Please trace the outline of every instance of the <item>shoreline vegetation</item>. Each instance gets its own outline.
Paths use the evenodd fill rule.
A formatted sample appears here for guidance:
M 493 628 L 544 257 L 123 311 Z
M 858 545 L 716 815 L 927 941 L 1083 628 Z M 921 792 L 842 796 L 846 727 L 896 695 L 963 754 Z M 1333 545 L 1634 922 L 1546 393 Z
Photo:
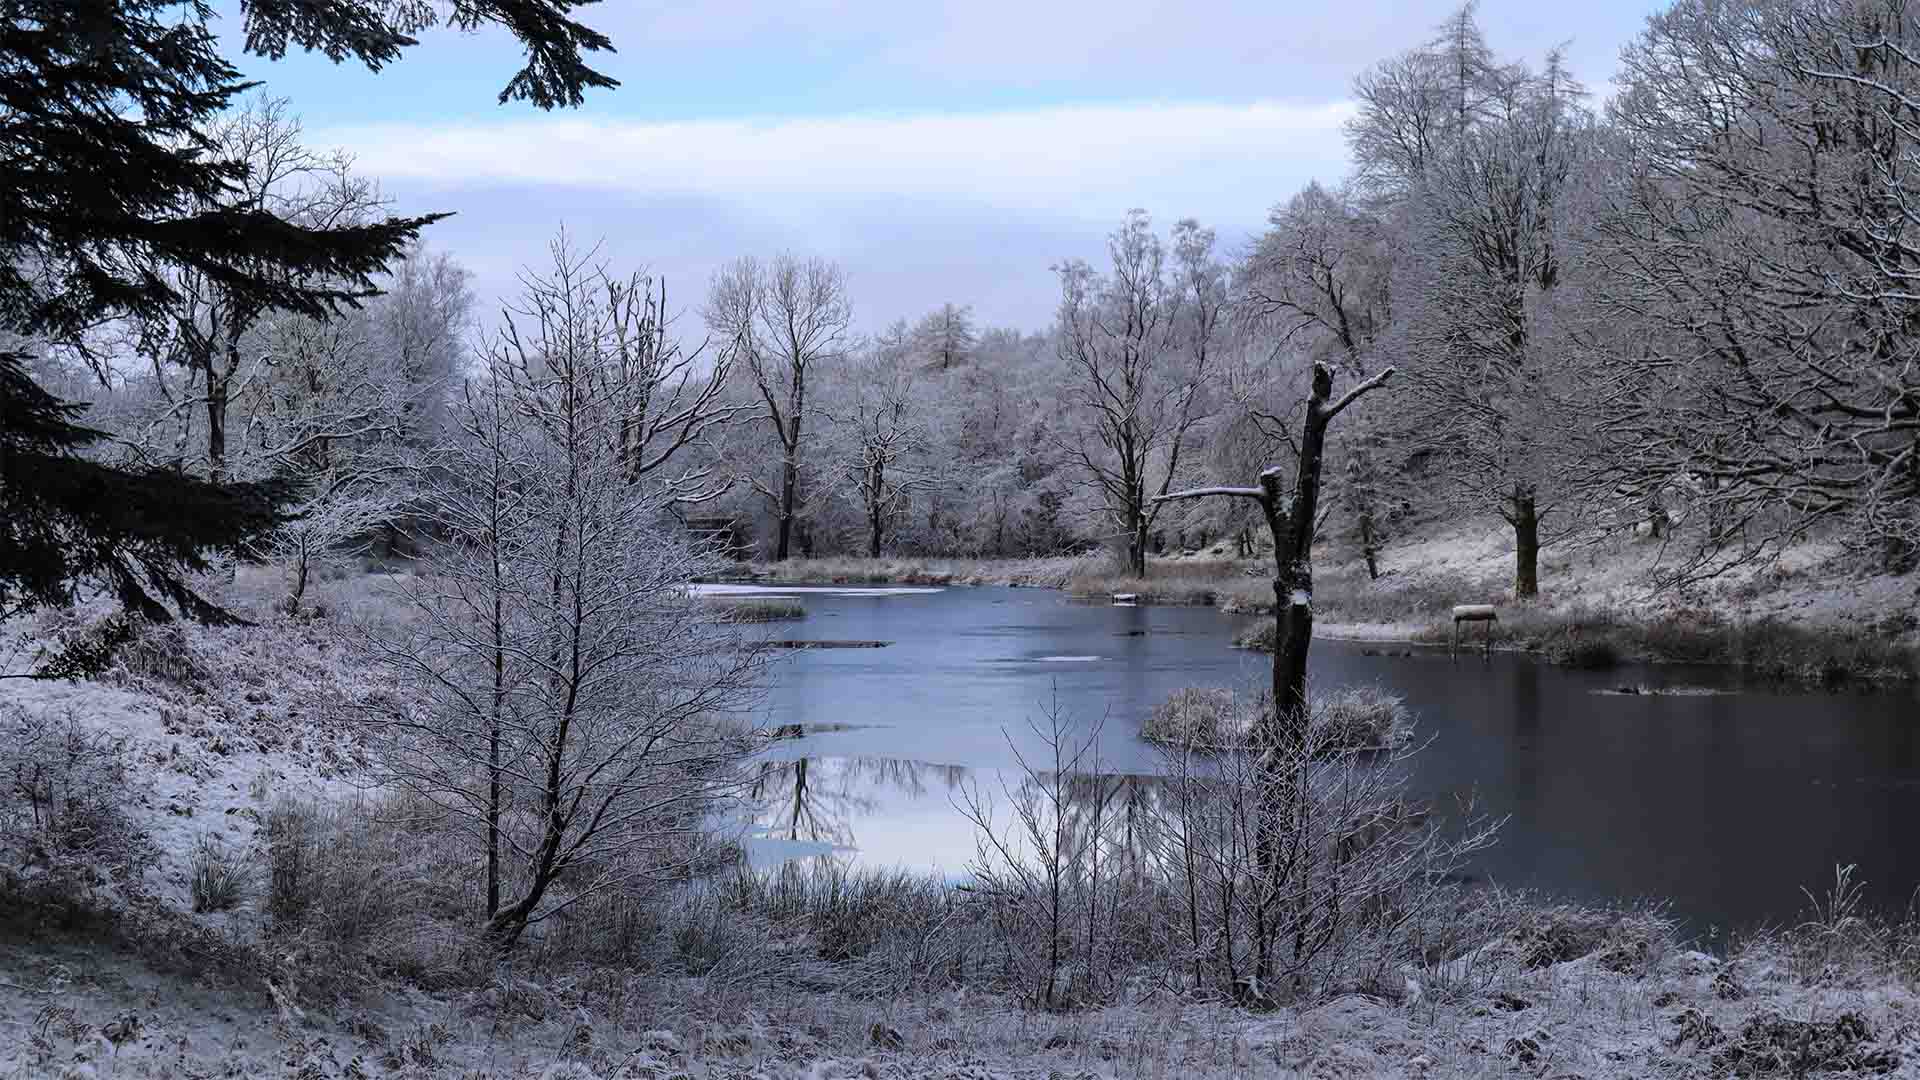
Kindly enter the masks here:
M 805 606 L 797 600 L 782 597 L 752 598 L 730 598 L 707 598 L 703 601 L 710 605 L 728 621 L 736 623 L 761 623 L 800 620 L 806 618 Z
M 1263 694 L 1254 700 L 1225 687 L 1187 687 L 1174 692 L 1142 721 L 1141 738 L 1166 748 L 1212 753 L 1250 749 L 1254 733 L 1271 712 L 1270 697 Z M 1362 685 L 1313 692 L 1309 741 L 1333 753 L 1393 749 L 1407 744 L 1413 735 L 1412 717 L 1402 698 L 1376 685 Z
M 1736 667 L 1762 679 L 1834 688 L 1863 684 L 1902 684 L 1920 679 L 1920 640 L 1916 640 L 1910 589 L 1885 589 L 1898 598 L 1880 609 L 1785 612 L 1755 601 L 1790 588 L 1803 592 L 1819 587 L 1821 572 L 1841 573 L 1841 568 L 1777 569 L 1665 602 L 1651 602 L 1623 584 L 1618 569 L 1597 570 L 1598 560 L 1567 558 L 1565 586 L 1539 601 L 1515 605 L 1487 576 L 1421 548 L 1395 570 L 1374 581 L 1359 566 L 1333 560 L 1315 579 L 1316 636 L 1327 639 L 1445 646 L 1452 633 L 1452 604 L 1496 602 L 1500 617 L 1493 627 L 1493 648 L 1536 654 L 1557 665 L 1600 671 L 1628 663 L 1679 663 Z M 1150 562 L 1146 579 L 1115 573 L 1110 555 L 1094 554 L 1014 559 L 916 557 L 799 559 L 746 565 L 746 577 L 763 583 L 881 584 L 1050 588 L 1091 603 L 1128 593 L 1140 604 L 1213 606 L 1230 615 L 1270 616 L 1273 604 L 1269 559 L 1198 555 L 1163 557 Z M 1250 624 L 1235 643 L 1244 648 L 1270 652 L 1273 627 Z M 1484 627 L 1474 626 L 1468 636 L 1477 647 Z

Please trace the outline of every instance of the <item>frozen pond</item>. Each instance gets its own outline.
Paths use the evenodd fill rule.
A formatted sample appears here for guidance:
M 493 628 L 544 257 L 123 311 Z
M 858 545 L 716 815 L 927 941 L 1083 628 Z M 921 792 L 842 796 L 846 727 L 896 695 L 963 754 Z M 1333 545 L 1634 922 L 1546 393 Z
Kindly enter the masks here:
M 1789 920 L 1805 903 L 1798 886 L 1824 887 L 1836 863 L 1857 863 L 1873 901 L 1904 906 L 1920 878 L 1920 701 L 1911 691 L 1869 695 L 1798 694 L 1741 685 L 1732 671 L 1665 666 L 1576 673 L 1510 654 L 1452 662 L 1441 649 L 1390 657 L 1395 648 L 1323 641 L 1315 644 L 1311 676 L 1318 687 L 1377 682 L 1404 696 L 1431 744 L 1421 757 L 1414 783 L 1445 806 L 1455 794 L 1476 791 L 1483 809 L 1511 817 L 1498 845 L 1476 862 L 1476 875 L 1583 899 L 1664 897 L 1699 930 Z M 1254 620 L 1203 608 L 1086 604 L 1050 591 L 1000 588 L 878 589 L 836 588 L 792 592 L 809 611 L 805 621 L 777 624 L 780 639 L 886 640 L 887 648 L 794 650 L 776 668 L 765 719 L 810 733 L 780 742 L 761 764 L 762 825 L 777 839 L 761 857 L 834 847 L 842 859 L 959 873 L 974 852 L 974 833 L 952 802 L 964 784 L 996 789 L 1018 752 L 1037 761 L 1046 749 L 1030 728 L 1055 703 L 1073 725 L 1101 722 L 1100 767 L 1150 791 L 1157 753 L 1135 735 L 1141 718 L 1175 689 L 1190 685 L 1247 687 L 1265 680 L 1267 656 L 1230 648 L 1232 637 Z M 1628 696 L 1601 692 L 1622 684 L 1736 691 Z

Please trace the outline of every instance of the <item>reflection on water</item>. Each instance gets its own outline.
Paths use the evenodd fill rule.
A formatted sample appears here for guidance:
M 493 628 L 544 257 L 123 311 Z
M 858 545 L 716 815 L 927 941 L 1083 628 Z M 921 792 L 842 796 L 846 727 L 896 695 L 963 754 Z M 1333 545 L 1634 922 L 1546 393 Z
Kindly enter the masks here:
M 878 758 L 783 758 L 767 756 L 755 763 L 749 795 L 756 810 L 757 833 L 776 839 L 859 850 L 854 833 L 854 821 L 873 817 L 887 802 L 922 800 L 928 795 L 930 784 L 947 794 L 957 790 L 970 771 L 961 766 L 942 766 L 902 759 Z M 798 730 L 783 729 L 778 738 L 800 738 Z
M 1047 773 L 1032 779 L 1018 770 L 983 770 L 889 758 L 788 758 L 766 758 L 756 763 L 750 793 L 755 812 L 755 834 L 775 841 L 780 856 L 806 856 L 828 848 L 862 862 L 961 873 L 976 853 L 975 832 L 963 813 L 974 802 L 992 809 L 998 823 L 1011 825 L 1011 810 L 1025 786 L 1048 779 Z M 1070 836 L 1081 818 L 1090 818 L 1097 807 L 1112 825 L 1114 848 L 1125 857 L 1142 858 L 1168 782 L 1164 776 L 1136 774 L 1074 774 L 1065 787 L 1070 813 L 1063 827 Z M 899 823 L 916 821 L 922 826 L 902 833 Z
M 1441 652 L 1392 657 L 1358 645 L 1324 641 L 1315 647 L 1311 676 L 1320 687 L 1378 681 L 1405 697 L 1430 745 L 1418 758 L 1413 789 L 1442 808 L 1472 792 L 1485 812 L 1510 819 L 1498 844 L 1475 861 L 1476 875 L 1587 900 L 1663 897 L 1696 925 L 1742 926 L 1797 917 L 1801 885 L 1821 886 L 1837 864 L 1856 863 L 1875 903 L 1903 906 L 1920 878 L 1920 696 L 1798 694 L 1745 685 L 1731 671 L 1663 666 L 1594 673 L 1552 668 L 1513 654 L 1452 662 Z M 1049 591 L 979 588 L 926 594 L 805 596 L 804 637 L 890 639 L 890 649 L 797 651 L 776 670 L 767 725 L 796 725 L 758 760 L 755 790 L 764 829 L 785 842 L 843 849 L 834 857 L 958 875 L 975 853 L 974 830 L 954 804 L 974 788 L 996 796 L 1021 778 L 1018 762 L 1046 756 L 1028 721 L 1057 705 L 1075 731 L 1097 730 L 1098 754 L 1115 790 L 1088 788 L 1141 815 L 1155 796 L 1158 754 L 1134 734 L 1146 712 L 1180 686 L 1257 686 L 1267 658 L 1229 648 L 1247 622 L 1209 609 L 1071 604 Z M 1655 692 L 1626 695 L 1603 693 L 1623 684 Z M 1715 694 L 1659 692 L 1678 688 L 1735 691 Z

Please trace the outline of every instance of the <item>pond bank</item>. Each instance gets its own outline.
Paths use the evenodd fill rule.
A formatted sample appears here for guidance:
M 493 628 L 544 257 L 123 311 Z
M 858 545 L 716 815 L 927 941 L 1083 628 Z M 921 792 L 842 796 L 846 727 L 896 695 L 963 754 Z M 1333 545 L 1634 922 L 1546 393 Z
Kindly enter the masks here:
M 1640 618 L 1614 612 L 1516 607 L 1504 609 L 1491 630 L 1493 649 L 1537 655 L 1556 665 L 1600 672 L 1631 663 L 1684 664 L 1734 667 L 1766 680 L 1832 688 L 1864 684 L 1906 684 L 1920 677 L 1920 654 L 1899 639 L 1842 627 L 1797 626 L 1769 617 L 1742 622 L 1703 612 L 1659 614 Z M 1316 636 L 1332 640 L 1448 645 L 1455 630 L 1450 620 L 1442 619 L 1425 623 L 1335 624 L 1317 630 Z M 1273 651 L 1274 628 L 1264 623 L 1239 636 L 1236 646 L 1264 652 Z M 1484 624 L 1462 630 L 1461 649 L 1479 650 L 1488 630 Z
M 1563 565 L 1554 594 L 1523 605 L 1503 601 L 1493 632 L 1493 648 L 1538 654 L 1552 663 L 1595 671 L 1634 662 L 1727 665 L 1772 680 L 1817 686 L 1907 683 L 1920 677 L 1920 652 L 1900 615 L 1835 606 L 1824 619 L 1751 602 L 1750 589 L 1732 588 L 1635 603 L 1615 583 L 1616 565 Z M 1092 601 L 1130 593 L 1138 604 L 1214 606 L 1229 614 L 1267 615 L 1273 607 L 1266 560 L 1173 556 L 1152 561 L 1146 579 L 1113 574 L 1107 557 L 1096 555 L 1020 559 L 836 558 L 752 565 L 752 579 L 770 583 L 826 582 L 835 584 L 992 585 L 1056 589 Z M 1450 606 L 1500 596 L 1485 579 L 1437 557 L 1415 559 L 1376 580 L 1358 567 L 1335 562 L 1315 575 L 1316 636 L 1329 640 L 1447 644 L 1452 632 Z M 1239 643 L 1245 648 L 1271 650 L 1271 627 L 1255 627 Z M 1483 630 L 1475 626 L 1468 636 L 1477 643 Z

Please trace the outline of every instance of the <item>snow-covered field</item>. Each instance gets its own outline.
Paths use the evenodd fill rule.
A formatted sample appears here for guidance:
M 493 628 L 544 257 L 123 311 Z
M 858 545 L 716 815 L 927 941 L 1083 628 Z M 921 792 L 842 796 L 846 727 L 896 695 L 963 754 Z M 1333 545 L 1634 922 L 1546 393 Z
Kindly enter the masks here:
M 1789 549 L 1778 560 L 1737 567 L 1716 578 L 1681 589 L 1658 589 L 1656 576 L 1672 570 L 1680 553 L 1657 539 L 1621 533 L 1548 545 L 1541 551 L 1539 608 L 1548 611 L 1598 610 L 1645 618 L 1685 610 L 1705 610 L 1732 620 L 1778 618 L 1816 628 L 1846 629 L 1877 628 L 1912 612 L 1920 601 L 1920 573 L 1894 574 L 1876 571 L 1832 541 L 1810 541 Z M 1333 543 L 1322 543 L 1317 559 L 1325 566 L 1318 601 L 1350 599 L 1346 607 L 1391 609 L 1397 595 L 1420 612 L 1356 619 L 1339 606 L 1323 612 L 1319 630 L 1329 636 L 1382 640 L 1426 629 L 1452 603 L 1510 604 L 1514 563 L 1512 535 L 1502 522 L 1471 521 L 1390 543 L 1381 556 L 1382 580 L 1370 584 L 1350 552 Z

